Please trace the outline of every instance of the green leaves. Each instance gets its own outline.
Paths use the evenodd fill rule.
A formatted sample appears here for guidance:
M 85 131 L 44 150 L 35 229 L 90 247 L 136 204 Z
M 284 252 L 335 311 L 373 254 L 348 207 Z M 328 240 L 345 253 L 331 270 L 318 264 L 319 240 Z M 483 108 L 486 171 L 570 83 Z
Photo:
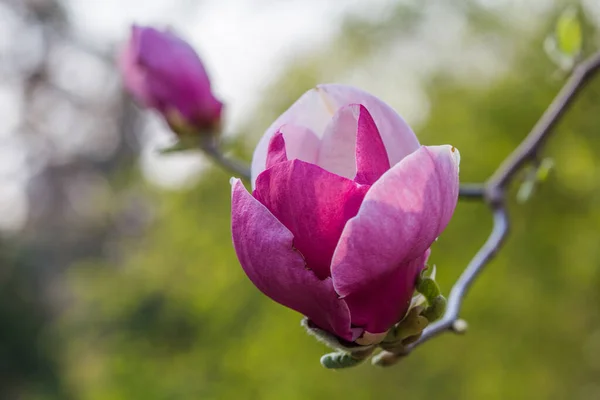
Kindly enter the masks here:
M 197 140 L 191 140 L 192 138 L 187 137 L 179 140 L 173 144 L 168 146 L 164 148 L 159 148 L 158 150 L 159 154 L 163 154 L 163 155 L 185 151 L 190 150 L 197 150 L 198 148 Z
M 581 23 L 578 14 L 578 10 L 575 6 L 570 6 L 561 13 L 556 22 L 554 32 L 548 36 L 544 43 L 544 47 L 546 52 L 553 62 L 557 64 L 560 68 L 566 71 L 570 71 L 576 64 L 581 53 L 583 44 L 583 37 Z
M 550 158 L 545 158 L 538 164 L 531 167 L 527 170 L 525 178 L 518 190 L 516 197 L 519 203 L 525 203 L 531 198 L 538 183 L 545 182 L 554 166 L 554 161 Z
M 422 312 L 421 315 L 426 318 L 428 322 L 432 322 L 442 317 L 446 309 L 447 300 L 442 294 L 435 279 L 435 272 L 428 276 L 425 269 L 421 274 L 417 282 L 416 290 L 426 298 L 428 305 Z
M 363 350 L 347 353 L 349 352 L 342 352 L 340 351 L 327 354 L 321 357 L 320 361 L 322 366 L 328 369 L 342 369 L 352 367 L 357 365 L 361 363 L 365 360 L 373 353 L 374 347 L 370 347 L 370 348 Z
M 565 54 L 575 57 L 581 52 L 582 46 L 582 32 L 581 25 L 576 8 L 571 6 L 564 10 L 561 15 L 560 15 L 556 24 L 556 31 L 555 31 L 558 49 Z

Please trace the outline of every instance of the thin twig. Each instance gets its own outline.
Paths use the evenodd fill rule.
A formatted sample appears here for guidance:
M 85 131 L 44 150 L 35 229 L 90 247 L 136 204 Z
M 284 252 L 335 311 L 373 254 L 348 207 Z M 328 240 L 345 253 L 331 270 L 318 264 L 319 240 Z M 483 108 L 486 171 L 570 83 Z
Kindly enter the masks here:
M 588 81 L 597 73 L 600 68 L 600 52 L 598 52 L 591 57 L 577 66 L 569 79 L 528 135 L 521 143 L 500 166 L 488 181 L 486 185 L 488 189 L 488 193 L 493 195 L 491 189 L 495 190 L 504 188 L 519 169 L 536 156 L 538 152 L 545 142 L 553 128 L 563 115 Z
M 519 170 L 529 162 L 535 159 L 552 130 L 584 86 L 600 69 L 600 51 L 581 64 L 573 71 L 571 76 L 531 131 L 521 143 L 506 159 L 483 186 L 484 199 L 493 211 L 494 221 L 492 231 L 487 240 L 466 268 L 452 288 L 449 296 L 447 310 L 441 319 L 426 329 L 419 340 L 404 350 L 399 356 L 406 355 L 416 347 L 430 339 L 444 332 L 451 331 L 459 331 L 456 327 L 462 303 L 467 292 L 474 281 L 491 259 L 498 253 L 508 234 L 510 222 L 508 218 L 506 203 L 506 189 Z M 477 185 L 465 191 L 461 186 L 461 197 L 478 197 Z
M 237 160 L 232 158 L 226 157 L 223 153 L 217 146 L 212 143 L 202 143 L 201 147 L 202 151 L 214 160 L 218 164 L 237 175 L 242 177 L 247 180 L 251 179 L 250 167 Z
M 462 199 L 467 199 L 480 200 L 484 198 L 485 194 L 485 185 L 480 183 L 475 184 L 470 183 L 466 184 L 460 184 L 459 197 Z
M 413 344 L 408 350 L 409 350 L 447 330 L 454 330 L 455 323 L 459 318 L 459 313 L 465 294 L 488 262 L 496 255 L 507 235 L 509 228 L 509 221 L 507 212 L 504 206 L 494 209 L 494 219 L 492 231 L 489 237 L 468 265 L 452 288 L 448 300 L 446 312 L 443 317 L 425 330 L 419 341 Z

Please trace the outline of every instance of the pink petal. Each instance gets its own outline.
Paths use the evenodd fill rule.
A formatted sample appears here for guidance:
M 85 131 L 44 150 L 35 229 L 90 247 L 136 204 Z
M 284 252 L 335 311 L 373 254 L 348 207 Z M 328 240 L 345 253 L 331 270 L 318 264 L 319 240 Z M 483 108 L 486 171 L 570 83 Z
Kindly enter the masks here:
M 354 179 L 357 183 L 374 184 L 386 171 L 390 169 L 390 165 L 387 153 L 377 127 L 371 115 L 365 107 L 361 105 L 357 127 L 356 158 L 357 174 Z
M 322 93 L 317 87 L 305 93 L 287 110 L 271 124 L 259 142 L 254 152 L 251 166 L 252 182 L 254 182 L 259 174 L 265 169 L 267 148 L 271 137 L 284 125 L 291 125 L 304 128 L 314 133 L 318 140 L 321 136 L 326 126 L 337 109 L 330 109 L 322 97 Z M 285 134 L 286 140 L 289 138 Z
M 252 182 L 254 182 L 259 173 L 265 169 L 268 145 L 271 138 L 283 125 L 288 124 L 305 127 L 315 133 L 318 138 L 322 137 L 330 120 L 337 110 L 343 106 L 351 104 L 362 104 L 369 110 L 378 128 L 387 151 L 390 164 L 394 165 L 407 155 L 415 151 L 419 147 L 419 142 L 410 128 L 398 114 L 383 101 L 368 93 L 350 86 L 335 84 L 324 84 L 310 90 L 303 95 L 268 128 L 255 149 L 252 164 Z
M 242 266 L 248 277 L 258 289 L 275 301 L 305 315 L 318 326 L 347 340 L 352 340 L 353 335 L 351 329 L 348 309 L 344 301 L 339 299 L 333 288 L 331 279 L 319 280 L 306 266 L 301 254 L 293 246 L 294 237 L 291 232 L 287 229 L 261 204 L 248 193 L 239 179 L 232 182 L 232 234 L 235 250 Z
M 356 176 L 356 162 L 355 155 L 356 151 L 357 123 L 359 111 L 357 105 L 349 105 L 339 108 L 333 116 L 325 130 L 322 139 L 317 164 L 328 171 L 341 176 L 352 179 Z
M 315 133 L 309 128 L 291 123 L 286 123 L 278 128 L 273 134 L 265 135 L 263 137 L 257 146 L 254 153 L 251 168 L 252 186 L 255 187 L 256 178 L 266 167 L 266 158 L 268 151 L 268 144 L 270 139 L 276 132 L 282 132 L 286 143 L 286 150 L 288 155 L 288 159 L 297 159 L 311 163 L 316 164 L 321 142 Z
M 209 121 L 217 120 L 221 112 L 222 104 L 212 95 L 209 78 L 201 60 L 193 48 L 186 42 L 171 32 L 144 27 L 136 27 L 137 31 L 137 60 L 140 67 L 145 71 L 147 90 L 157 104 L 153 105 L 163 111 L 170 107 L 177 109 L 185 118 L 192 120 L 199 119 Z
M 411 261 L 398 266 L 388 274 L 380 276 L 367 287 L 360 291 L 352 293 L 344 298 L 350 310 L 352 325 L 362 327 L 368 332 L 375 334 L 385 332 L 394 324 L 400 321 L 408 311 L 415 288 L 416 279 L 425 266 L 429 254 L 429 250 L 422 255 Z
M 343 297 L 366 290 L 382 276 L 389 276 L 398 268 L 422 255 L 446 227 L 454 211 L 458 196 L 458 172 L 459 152 L 453 147 L 447 145 L 428 147 L 424 146 L 398 163 L 382 176 L 370 189 L 365 197 L 358 214 L 346 224 L 332 261 L 332 275 L 336 291 Z
M 388 154 L 390 164 L 394 165 L 406 156 L 418 149 L 419 143 L 414 133 L 405 121 L 401 118 L 399 114 L 383 101 L 372 95 L 362 90 L 350 86 L 337 84 L 318 85 L 318 88 L 323 93 L 322 97 L 326 98 L 330 104 L 330 108 L 336 109 L 349 104 L 361 104 L 367 109 L 373 118 L 378 129 Z
M 352 179 L 359 183 L 372 184 L 386 171 L 390 168 L 388 157 L 379 132 L 368 110 L 363 105 L 351 104 L 340 108 L 333 117 L 324 134 L 317 164 L 330 172 Z
M 145 71 L 139 65 L 138 55 L 139 51 L 139 44 L 140 28 L 133 25 L 130 39 L 119 54 L 118 63 L 119 68 L 123 77 L 124 84 L 128 91 L 144 106 L 151 107 L 155 106 L 152 98 L 149 93 L 145 80 Z
M 277 219 L 294 234 L 294 245 L 304 257 L 308 266 L 321 280 L 330 276 L 330 265 L 332 256 L 346 222 L 357 213 L 368 186 L 358 184 L 350 180 L 328 172 L 315 165 L 298 160 L 292 160 L 276 165 L 260 174 L 256 182 L 255 197 L 270 210 Z
M 310 163 L 316 163 L 320 145 L 320 139 L 316 136 L 312 130 L 299 126 L 288 124 L 282 126 L 279 130 L 283 134 L 286 145 L 286 151 L 288 155 L 288 159 L 298 159 Z
M 277 134 L 273 136 L 270 142 L 268 151 L 267 160 L 267 168 L 270 168 L 274 165 L 283 162 L 288 161 L 286 150 L 286 146 L 284 138 L 282 133 L 278 132 Z

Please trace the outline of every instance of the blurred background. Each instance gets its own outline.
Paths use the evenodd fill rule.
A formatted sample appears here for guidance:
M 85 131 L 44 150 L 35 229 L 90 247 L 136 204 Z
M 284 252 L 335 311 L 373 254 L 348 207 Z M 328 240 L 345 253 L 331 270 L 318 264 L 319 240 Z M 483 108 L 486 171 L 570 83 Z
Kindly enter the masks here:
M 462 151 L 461 180 L 467 182 L 483 181 L 525 136 L 566 78 L 544 52 L 543 43 L 566 4 L 578 7 L 584 28 L 584 55 L 600 47 L 600 5 L 599 1 L 507 0 L 285 0 L 0 0 L 0 399 L 380 399 L 600 399 L 600 78 L 589 85 L 560 125 L 545 151 L 557 167 L 526 204 L 511 203 L 513 230 L 505 248 L 476 283 L 465 302 L 462 316 L 471 324 L 467 336 L 445 335 L 424 345 L 394 368 L 380 369 L 367 365 L 341 372 L 324 371 L 317 360 L 327 349 L 301 330 L 299 315 L 262 296 L 246 278 L 235 257 L 229 234 L 229 175 L 196 153 L 157 155 L 157 149 L 174 141 L 165 124 L 156 114 L 138 109 L 123 92 L 113 59 L 132 22 L 173 27 L 196 47 L 210 72 L 217 95 L 226 103 L 226 137 L 235 155 L 248 160 L 263 130 L 302 93 L 321 81 L 357 85 L 387 101 L 410 122 L 423 144 L 451 143 Z M 461 201 L 449 228 L 434 246 L 432 258 L 445 293 L 484 240 L 491 226 L 489 211 L 481 203 Z

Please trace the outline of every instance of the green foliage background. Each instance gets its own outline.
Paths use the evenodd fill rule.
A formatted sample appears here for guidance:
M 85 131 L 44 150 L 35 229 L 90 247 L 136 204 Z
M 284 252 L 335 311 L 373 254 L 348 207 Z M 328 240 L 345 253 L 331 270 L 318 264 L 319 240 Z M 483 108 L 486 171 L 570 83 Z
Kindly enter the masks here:
M 471 324 L 468 334 L 460 337 L 447 334 L 425 345 L 392 369 L 378 369 L 366 364 L 352 370 L 333 372 L 322 369 L 317 360 L 327 349 L 302 332 L 299 315 L 272 302 L 252 286 L 240 268 L 232 248 L 229 229 L 229 175 L 214 167 L 195 188 L 179 193 L 151 192 L 159 207 L 158 220 L 141 239 L 119 244 L 123 256 L 119 264 L 91 259 L 81 261 L 69 269 L 68 288 L 73 292 L 70 306 L 43 334 L 58 357 L 60 381 L 72 398 L 89 400 L 120 399 L 396 399 L 600 399 L 600 110 L 600 78 L 588 87 L 559 127 L 543 154 L 555 159 L 556 168 L 525 205 L 511 203 L 512 233 L 504 249 L 477 281 L 464 304 L 462 316 Z M 414 127 L 423 144 L 451 143 L 461 150 L 461 181 L 466 182 L 484 181 L 528 132 L 564 81 L 541 47 L 563 2 L 530 24 L 517 24 L 504 10 L 486 8 L 467 1 L 427 1 L 393 7 L 383 21 L 350 17 L 330 47 L 298 58 L 265 92 L 254 119 L 247 122 L 248 131 L 256 133 L 237 144 L 240 155 L 249 159 L 252 145 L 269 122 L 314 84 L 326 81 L 352 82 L 351 72 L 365 68 L 374 82 L 402 93 L 402 85 L 396 82 L 385 54 L 393 54 L 397 41 L 419 40 L 419 25 L 435 7 L 444 6 L 465 18 L 467 29 L 464 46 L 454 49 L 456 64 L 441 64 L 419 80 L 429 103 L 428 117 Z M 491 214 L 481 203 L 461 201 L 449 227 L 434 247 L 431 261 L 437 266 L 442 289 L 446 292 L 486 237 L 491 225 Z M 507 66 L 491 77 L 478 79 L 467 72 L 478 63 L 460 53 L 475 39 L 493 54 L 492 62 Z M 593 25 L 584 19 L 586 53 L 599 46 Z M 34 391 L 30 398 L 53 398 L 51 392 Z M 388 95 L 385 99 L 398 108 L 399 98 Z M 432 35 L 443 37 L 443 28 Z M 119 185 L 126 178 L 114 177 Z

